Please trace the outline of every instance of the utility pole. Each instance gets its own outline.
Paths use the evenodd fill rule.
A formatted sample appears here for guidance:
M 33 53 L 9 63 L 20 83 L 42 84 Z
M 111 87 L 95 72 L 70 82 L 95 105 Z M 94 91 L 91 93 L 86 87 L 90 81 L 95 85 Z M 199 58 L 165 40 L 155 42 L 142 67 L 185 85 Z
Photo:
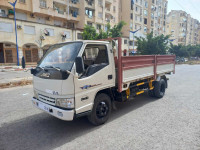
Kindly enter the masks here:
M 16 44 L 17 56 L 17 64 L 19 67 L 19 59 L 18 46 L 17 34 L 17 30 L 16 19 L 15 7 L 17 2 L 17 0 L 14 1 L 16 2 L 11 3 L 10 1 L 9 4 L 11 4 L 13 7 L 14 11 L 14 15 L 15 27 L 16 40 Z

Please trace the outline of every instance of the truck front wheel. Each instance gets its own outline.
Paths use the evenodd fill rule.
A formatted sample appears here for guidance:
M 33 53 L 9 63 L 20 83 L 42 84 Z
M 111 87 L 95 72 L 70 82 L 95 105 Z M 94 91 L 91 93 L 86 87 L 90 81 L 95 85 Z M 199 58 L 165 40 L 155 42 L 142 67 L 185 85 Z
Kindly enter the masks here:
M 164 96 L 166 87 L 166 83 L 164 79 L 159 80 L 161 81 L 156 81 L 154 87 L 154 91 L 155 97 L 160 98 L 162 98 Z
M 94 102 L 93 108 L 91 113 L 88 117 L 88 119 L 92 124 L 97 126 L 98 125 L 104 124 L 108 119 L 110 115 L 111 111 L 111 101 L 110 97 L 106 94 L 102 93 L 103 94 L 98 94 L 95 99 Z

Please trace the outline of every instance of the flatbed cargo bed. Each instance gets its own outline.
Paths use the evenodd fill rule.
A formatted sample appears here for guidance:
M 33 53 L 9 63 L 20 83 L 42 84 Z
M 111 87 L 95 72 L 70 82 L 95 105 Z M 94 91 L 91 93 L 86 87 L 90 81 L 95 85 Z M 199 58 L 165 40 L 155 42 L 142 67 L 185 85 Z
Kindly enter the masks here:
M 121 47 L 122 39 L 120 38 L 111 38 L 107 39 L 103 39 L 104 41 L 109 40 L 107 41 L 118 40 L 118 57 L 115 57 L 115 66 L 117 70 L 117 78 L 118 88 L 118 92 L 122 92 L 123 90 L 123 86 L 124 84 L 128 84 L 133 82 L 149 78 L 154 78 L 152 79 L 156 80 L 158 75 L 166 74 L 171 72 L 175 73 L 175 60 L 176 56 L 174 55 L 151 55 L 131 56 L 122 56 L 122 51 Z

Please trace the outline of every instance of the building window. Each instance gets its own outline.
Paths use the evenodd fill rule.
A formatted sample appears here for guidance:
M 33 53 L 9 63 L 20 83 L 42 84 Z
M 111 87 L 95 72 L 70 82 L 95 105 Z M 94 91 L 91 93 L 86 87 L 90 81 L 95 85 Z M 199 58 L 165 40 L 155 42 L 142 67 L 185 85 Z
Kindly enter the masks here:
M 144 18 L 144 24 L 147 24 L 147 18 Z
M 40 7 L 46 8 L 47 7 L 46 2 L 46 0 L 40 0 Z
M 147 27 L 144 27 L 144 31 L 146 34 L 147 31 Z
M 132 12 L 130 18 L 133 19 L 133 14 Z
M 86 8 L 85 13 L 89 18 L 92 18 L 93 16 L 93 11 L 89 9 L 87 9 Z
M 33 26 L 24 25 L 24 32 L 25 34 L 29 34 L 34 35 L 35 33 L 35 27 Z
M 26 3 L 26 0 L 19 0 L 20 3 Z
M 89 26 L 92 26 L 92 23 L 91 22 L 87 22 L 88 27 Z
M 131 4 L 131 9 L 132 11 L 134 7 L 132 6 L 135 6 Z
M 71 32 L 69 31 L 64 31 L 63 34 L 67 37 L 65 38 L 70 39 L 71 37 Z
M 13 27 L 11 23 L 0 22 L 0 31 L 7 32 L 13 32 Z
M 133 23 L 130 23 L 130 29 L 133 29 Z
M 97 29 L 100 30 L 101 30 L 101 25 L 99 24 L 97 24 Z
M 146 10 L 144 10 L 144 15 L 147 16 L 148 15 L 148 11 Z
M 116 12 L 116 8 L 117 7 L 113 6 L 113 11 Z
M 45 24 L 46 23 L 45 18 L 39 17 L 37 17 L 37 21 L 38 23 Z
M 124 40 L 124 44 L 127 44 L 127 40 Z
M 142 0 L 140 0 L 140 5 L 142 5 Z
M 135 25 L 135 30 L 137 30 L 137 25 Z
M 144 4 L 147 9 L 148 7 L 148 2 L 146 0 Z
M 135 15 L 135 21 L 137 21 L 137 15 Z
M 102 6 L 103 2 L 102 4 L 102 0 L 98 0 L 98 5 L 101 6 Z
M 54 20 L 54 25 L 57 26 L 62 26 L 62 21 L 58 20 Z
M 103 13 L 102 12 L 98 12 L 98 17 L 102 19 L 103 17 Z
M 0 12 L 0 16 L 2 17 L 6 17 L 7 15 L 6 16 L 6 11 L 1 9 Z
M 52 36 L 54 36 L 54 29 L 46 28 L 45 31 L 45 35 Z
M 27 14 L 19 12 L 16 12 L 16 19 L 23 20 L 27 20 Z
M 83 33 L 77 33 L 77 39 L 83 39 L 82 34 Z
M 154 15 L 155 14 L 151 13 L 151 18 L 154 19 Z
M 138 11 L 138 7 L 136 5 L 136 13 Z

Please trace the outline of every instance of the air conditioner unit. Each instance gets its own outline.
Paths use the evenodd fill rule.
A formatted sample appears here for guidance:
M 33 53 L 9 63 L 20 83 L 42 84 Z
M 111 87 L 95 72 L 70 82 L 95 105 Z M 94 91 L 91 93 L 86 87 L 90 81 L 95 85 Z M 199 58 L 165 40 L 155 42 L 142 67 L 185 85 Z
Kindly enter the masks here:
M 46 17 L 46 20 L 49 21 L 50 21 L 50 17 Z
M 40 36 L 41 41 L 42 40 L 45 40 L 45 37 L 44 36 Z
M 34 14 L 32 13 L 29 15 L 33 18 L 35 18 Z
M 49 36 L 50 35 L 48 30 L 45 29 L 44 32 L 45 36 Z
M 17 25 L 17 29 L 22 29 L 22 26 L 21 25 Z

